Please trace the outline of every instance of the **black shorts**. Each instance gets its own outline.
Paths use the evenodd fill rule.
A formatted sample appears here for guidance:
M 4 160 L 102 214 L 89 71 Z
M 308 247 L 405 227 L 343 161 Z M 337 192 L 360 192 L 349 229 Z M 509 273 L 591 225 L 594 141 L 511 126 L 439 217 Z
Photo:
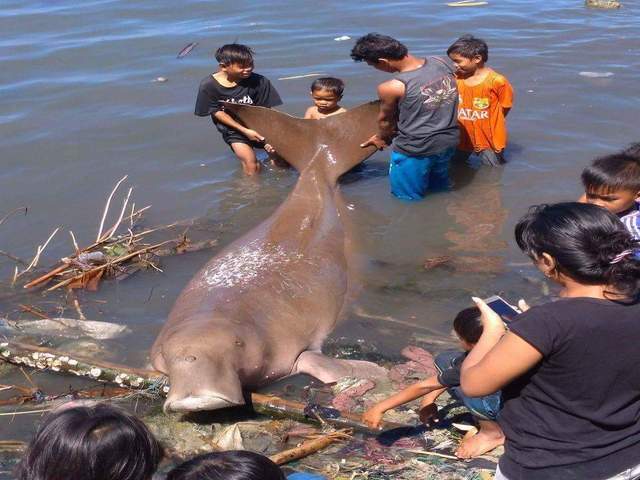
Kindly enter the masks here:
M 252 141 L 239 132 L 230 128 L 225 130 L 220 130 L 224 141 L 228 144 L 231 149 L 231 143 L 239 143 L 249 145 L 255 148 L 264 148 L 264 143 Z

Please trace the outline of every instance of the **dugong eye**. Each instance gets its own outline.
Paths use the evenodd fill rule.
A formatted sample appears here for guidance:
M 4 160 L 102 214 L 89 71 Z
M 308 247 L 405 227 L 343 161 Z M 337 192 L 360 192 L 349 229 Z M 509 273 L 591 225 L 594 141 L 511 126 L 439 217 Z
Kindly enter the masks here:
M 183 357 L 185 361 L 191 363 L 197 360 L 197 358 L 196 356 L 190 355 L 190 356 Z
M 244 342 L 242 340 L 238 339 L 235 340 L 235 345 L 238 347 L 242 347 L 244 346 Z

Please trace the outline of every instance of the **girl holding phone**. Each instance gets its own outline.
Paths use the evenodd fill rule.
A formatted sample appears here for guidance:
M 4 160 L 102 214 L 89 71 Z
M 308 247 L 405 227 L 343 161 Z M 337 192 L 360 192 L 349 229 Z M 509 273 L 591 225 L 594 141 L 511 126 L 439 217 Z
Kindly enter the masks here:
M 640 302 L 640 243 L 634 240 L 615 215 L 597 206 L 577 203 L 534 206 L 517 224 L 515 234 L 518 245 L 531 258 L 540 271 L 562 287 L 561 300 L 530 308 L 511 322 L 507 333 L 501 318 L 480 299 L 473 299 L 482 312 L 483 334 L 464 362 L 461 371 L 461 387 L 466 395 L 480 397 L 502 389 L 503 407 L 497 420 L 506 435 L 505 450 L 496 473 L 496 480 L 533 480 L 554 478 L 592 480 L 640 478 L 640 368 Z

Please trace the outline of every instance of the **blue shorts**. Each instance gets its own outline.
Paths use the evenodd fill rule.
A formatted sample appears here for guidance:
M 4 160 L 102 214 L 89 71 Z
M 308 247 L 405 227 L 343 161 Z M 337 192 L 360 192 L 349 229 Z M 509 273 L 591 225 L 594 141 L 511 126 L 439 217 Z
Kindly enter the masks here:
M 428 190 L 448 190 L 451 186 L 449 175 L 449 167 L 450 161 L 456 148 L 450 148 L 432 155 L 419 157 L 412 157 L 392 150 L 389 171 L 391 193 L 398 198 L 405 200 L 418 200 L 423 199 Z

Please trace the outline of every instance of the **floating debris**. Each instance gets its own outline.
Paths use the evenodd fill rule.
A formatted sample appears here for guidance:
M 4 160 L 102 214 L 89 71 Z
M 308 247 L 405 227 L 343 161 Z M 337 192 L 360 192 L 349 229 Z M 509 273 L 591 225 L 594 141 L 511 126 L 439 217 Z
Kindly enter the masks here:
M 616 0 L 585 0 L 585 6 L 590 8 L 609 9 L 617 9 L 621 7 L 621 3 Z
M 188 44 L 178 53 L 177 58 L 179 59 L 184 57 L 190 53 L 198 44 L 198 42 L 192 42 Z
M 342 36 L 340 36 L 333 39 L 336 41 L 343 41 L 350 40 L 351 38 L 350 36 L 344 35 Z
M 447 6 L 454 7 L 466 7 L 479 6 L 486 5 L 489 3 L 486 1 L 476 1 L 463 0 L 455 2 L 447 3 Z
M 586 71 L 579 72 L 579 75 L 588 78 L 608 78 L 613 76 L 615 74 L 612 72 L 599 72 L 587 71 Z
M 279 79 L 277 80 L 288 80 L 304 78 L 320 76 L 325 76 L 328 74 L 322 73 L 309 73 L 307 74 L 297 75 L 277 78 Z
M 115 338 L 123 335 L 130 331 L 126 326 L 107 322 L 87 320 L 78 320 L 70 318 L 59 318 L 44 319 L 29 321 L 10 321 L 4 318 L 0 318 L 0 331 L 7 331 L 12 334 L 33 334 L 56 335 L 72 338 L 89 337 L 95 339 L 102 340 Z
M 153 83 L 166 83 L 168 80 L 168 78 L 161 76 L 159 76 L 152 80 Z

